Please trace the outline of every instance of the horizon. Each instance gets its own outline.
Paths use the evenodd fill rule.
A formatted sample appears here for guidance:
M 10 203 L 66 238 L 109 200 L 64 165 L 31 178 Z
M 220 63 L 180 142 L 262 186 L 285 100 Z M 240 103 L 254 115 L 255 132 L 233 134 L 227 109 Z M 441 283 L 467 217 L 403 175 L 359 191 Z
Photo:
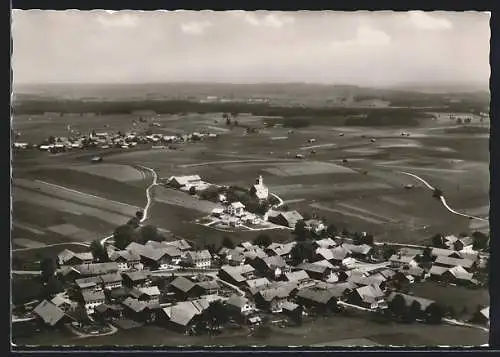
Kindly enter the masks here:
M 143 12 L 137 11 L 87 11 L 13 10 L 12 17 L 13 52 L 12 56 L 13 86 L 52 84 L 154 84 L 160 83 L 275 84 L 301 83 L 324 85 L 348 85 L 373 88 L 405 85 L 409 82 L 427 83 L 466 82 L 487 83 L 489 79 L 489 13 L 479 12 L 360 12 L 350 13 L 327 11 L 323 12 L 235 11 L 216 12 L 210 11 Z

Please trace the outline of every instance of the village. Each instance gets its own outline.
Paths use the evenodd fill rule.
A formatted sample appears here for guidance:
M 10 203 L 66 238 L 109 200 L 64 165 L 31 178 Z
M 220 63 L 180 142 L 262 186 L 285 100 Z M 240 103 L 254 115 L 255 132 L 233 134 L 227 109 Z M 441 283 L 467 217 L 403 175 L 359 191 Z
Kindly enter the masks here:
M 129 222 L 132 230 L 146 236 L 140 242 L 120 239 L 118 229 L 111 240 L 94 242 L 87 251 L 77 253 L 65 248 L 55 257 L 43 259 L 40 265 L 40 277 L 44 284 L 43 299 L 13 307 L 14 321 L 32 331 L 44 329 L 65 328 L 82 337 L 105 335 L 151 323 L 184 334 L 221 334 L 233 325 L 253 333 L 271 324 L 284 328 L 299 325 L 310 319 L 327 314 L 342 314 L 346 311 L 359 311 L 382 320 L 404 323 L 453 324 L 482 328 L 489 326 L 489 306 L 478 306 L 476 310 L 458 312 L 440 303 L 413 293 L 414 284 L 434 284 L 438 286 L 462 286 L 470 290 L 487 285 L 488 255 L 482 251 L 487 248 L 487 237 L 475 233 L 471 236 L 437 235 L 432 238 L 432 245 L 424 246 L 379 242 L 368 232 L 348 232 L 326 223 L 317 217 L 303 217 L 298 211 L 288 211 L 280 198 L 270 192 L 260 175 L 249 189 L 214 185 L 203 181 L 199 175 L 173 176 L 163 181 L 162 185 L 184 192 L 200 200 L 210 200 L 218 204 L 207 218 L 198 219 L 199 223 L 222 232 L 241 229 L 262 230 L 256 239 L 235 244 L 227 236 L 220 247 L 210 246 L 201 247 L 184 238 L 157 232 L 143 234 L 148 230 L 134 219 Z M 295 239 L 277 244 L 265 231 L 277 227 L 291 231 Z

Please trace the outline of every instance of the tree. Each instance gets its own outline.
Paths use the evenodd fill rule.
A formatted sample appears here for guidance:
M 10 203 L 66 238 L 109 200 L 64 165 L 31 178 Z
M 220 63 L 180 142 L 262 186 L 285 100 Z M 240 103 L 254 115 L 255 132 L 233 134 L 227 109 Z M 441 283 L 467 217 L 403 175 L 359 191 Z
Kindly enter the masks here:
M 56 138 L 55 137 L 51 135 L 52 136 L 49 136 L 47 140 L 49 144 L 55 144 L 56 140 Z
M 157 227 L 156 227 L 152 225 L 147 225 L 140 228 L 140 238 L 143 243 L 147 242 L 148 241 L 162 241 L 163 237 L 159 234 Z
M 55 295 L 56 294 L 63 291 L 63 285 L 60 280 L 56 277 L 54 276 L 50 276 L 46 281 L 42 289 L 43 298 L 48 299 L 52 299 Z
M 444 237 L 443 235 L 438 233 L 439 234 L 435 234 L 432 238 L 432 245 L 435 247 L 440 248 L 444 248 L 445 246 L 444 241 Z
M 363 243 L 369 245 L 373 245 L 374 243 L 374 236 L 371 234 L 367 234 L 364 236 Z
M 421 256 L 421 260 L 423 263 L 432 261 L 432 252 L 431 248 L 427 246 L 428 247 L 425 247 L 423 251 Z
M 127 223 L 127 225 L 132 227 L 133 228 L 138 228 L 140 224 L 140 219 L 136 217 L 132 217 Z
M 144 218 L 144 213 L 141 211 L 137 211 L 135 215 L 136 218 L 140 220 L 142 220 L 143 216 Z
M 262 233 L 255 238 L 253 242 L 254 244 L 262 247 L 266 247 L 270 245 L 272 242 L 271 238 L 267 235 Z
M 40 263 L 41 278 L 43 282 L 47 282 L 50 278 L 54 276 L 56 271 L 56 263 L 53 258 L 47 257 L 43 259 L 42 259 Z
M 405 314 L 406 310 L 406 303 L 404 297 L 400 294 L 398 294 L 394 296 L 394 297 L 388 304 L 388 306 L 391 312 L 396 316 L 402 316 Z
M 312 246 L 312 244 L 304 242 L 298 242 L 292 249 L 290 253 L 291 253 L 291 258 L 294 265 L 302 263 L 305 260 L 310 260 L 312 259 L 314 254 L 314 250 Z
M 444 312 L 442 307 L 436 303 L 433 303 L 429 305 L 429 306 L 426 310 L 426 321 L 427 323 L 436 324 L 440 323 L 444 315 Z
M 326 230 L 329 235 L 333 236 L 337 235 L 338 231 L 336 226 L 333 224 L 329 224 L 327 228 L 327 230 Z
M 304 220 L 299 220 L 298 222 L 297 220 L 293 233 L 295 234 L 297 242 L 298 241 L 305 241 L 307 237 L 307 232 L 305 222 Z
M 129 245 L 133 240 L 135 230 L 134 229 L 131 225 L 128 224 L 117 227 L 115 230 L 113 236 L 115 244 L 116 247 L 121 250 L 125 249 L 125 247 Z
M 488 236 L 483 233 L 476 231 L 472 233 L 473 243 L 473 249 L 475 250 L 479 250 L 487 248 L 488 242 Z
M 348 236 L 349 234 L 349 230 L 347 228 L 343 228 L 341 233 L 342 233 L 343 236 Z
M 195 195 L 196 193 L 196 188 L 193 186 L 192 185 L 189 189 L 189 194 L 191 195 Z
M 90 247 L 90 252 L 91 250 L 93 256 L 97 261 L 98 262 L 105 262 L 109 259 L 108 256 L 106 249 L 101 244 L 99 240 L 95 240 L 91 242 Z
M 228 312 L 226 308 L 221 301 L 217 300 L 211 302 L 208 307 L 205 311 L 203 315 L 203 319 L 207 324 L 211 332 L 212 331 L 218 331 L 223 325 L 229 321 L 229 316 Z
M 234 248 L 234 244 L 230 237 L 226 236 L 222 239 L 222 244 L 221 242 L 222 247 L 226 247 L 227 248 L 232 249 Z
M 415 319 L 420 319 L 422 316 L 422 307 L 420 302 L 416 300 L 414 300 L 410 306 L 410 307 L 409 311 L 415 321 Z

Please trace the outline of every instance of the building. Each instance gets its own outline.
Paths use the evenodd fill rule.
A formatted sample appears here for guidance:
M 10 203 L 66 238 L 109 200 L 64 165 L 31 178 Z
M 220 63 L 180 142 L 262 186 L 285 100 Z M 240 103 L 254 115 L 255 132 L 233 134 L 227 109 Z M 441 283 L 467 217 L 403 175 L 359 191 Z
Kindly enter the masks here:
M 262 176 L 259 176 L 256 181 L 256 184 L 253 185 L 250 190 L 250 193 L 260 201 L 258 202 L 262 202 L 268 199 L 269 193 L 269 191 L 267 187 L 263 184 L 263 180 Z
M 157 311 L 161 307 L 158 305 L 148 305 L 146 302 L 140 301 L 131 297 L 126 298 L 122 303 L 124 307 L 124 315 L 136 321 L 143 322 L 152 322 L 156 321 L 157 317 Z
M 269 279 L 276 280 L 280 279 L 282 274 L 289 270 L 285 261 L 281 256 L 277 255 L 261 258 L 257 257 L 252 260 L 250 264 L 262 275 L 269 278 Z
M 42 302 L 35 307 L 33 311 L 36 316 L 45 324 L 51 327 L 54 327 L 58 325 L 62 325 L 64 322 L 68 321 L 68 317 L 63 310 L 59 308 L 52 303 L 44 299 Z
M 84 264 L 89 264 L 93 262 L 93 256 L 91 252 L 75 253 L 70 250 L 66 249 L 59 253 L 57 257 L 58 265 L 62 267 L 63 266 L 74 266 Z
M 155 305 L 160 303 L 160 295 L 161 295 L 160 291 L 157 286 L 149 286 L 147 287 L 142 287 L 138 288 L 138 289 L 141 293 L 138 299 L 140 301 L 146 302 L 149 305 Z
M 460 238 L 454 242 L 453 247 L 454 250 L 459 251 L 470 249 L 470 251 L 473 247 L 473 245 L 474 241 L 472 237 L 462 237 Z
M 435 301 L 428 299 L 411 295 L 404 294 L 399 292 L 393 292 L 388 295 L 387 300 L 390 303 L 396 296 L 400 296 L 404 299 L 406 307 L 411 307 L 416 301 L 420 307 L 420 313 L 423 315 L 427 310 L 429 306 L 435 303 Z
M 100 278 L 101 281 L 104 289 L 109 290 L 110 290 L 122 287 L 122 279 L 123 281 L 121 274 L 117 273 L 113 273 L 109 274 L 101 275 Z
M 227 206 L 227 212 L 231 215 L 238 217 L 240 217 L 244 215 L 244 210 L 245 206 L 240 202 L 234 202 Z
M 88 315 L 90 315 L 94 313 L 94 308 L 101 304 L 105 304 L 105 295 L 103 291 L 84 291 L 83 290 L 82 295 L 84 306 Z
M 257 292 L 255 296 L 256 305 L 261 309 L 265 309 L 272 313 L 278 313 L 282 312 L 282 304 L 289 300 L 291 295 L 292 291 L 296 289 L 296 285 L 292 282 L 286 282 L 273 285 L 265 288 Z
M 176 246 L 170 245 L 165 244 L 154 247 L 150 245 L 143 245 L 133 242 L 126 247 L 126 250 L 134 253 L 140 256 L 140 260 L 144 267 L 150 270 L 155 270 L 168 269 L 172 264 L 173 259 L 180 258 L 181 256 L 181 252 Z
M 140 256 L 134 251 L 121 250 L 119 251 L 114 251 L 109 254 L 110 261 L 117 263 L 120 271 L 126 271 L 132 269 L 141 270 L 142 266 L 140 263 Z
M 102 291 L 102 284 L 101 277 L 99 276 L 92 276 L 94 277 L 89 277 L 77 279 L 75 280 L 75 284 L 81 292 L 88 291 Z
M 310 278 L 317 280 L 324 280 L 328 279 L 332 271 L 332 270 L 329 266 L 321 264 L 313 263 L 302 263 L 295 267 L 298 269 L 304 270 L 307 273 Z
M 114 304 L 103 304 L 96 306 L 94 309 L 94 316 L 97 320 L 102 321 L 106 321 L 112 319 L 119 319 L 123 317 L 123 313 L 124 309 L 123 306 Z
M 219 278 L 232 284 L 241 285 L 245 283 L 245 281 L 253 279 L 255 276 L 255 269 L 253 266 L 246 264 L 243 265 L 233 266 L 228 265 L 222 266 L 218 273 Z
M 319 234 L 325 230 L 326 228 L 322 221 L 315 219 L 309 219 L 304 222 L 305 224 L 305 229 L 315 234 Z
M 174 305 L 163 308 L 163 315 L 167 326 L 177 331 L 186 333 L 190 330 L 203 313 L 209 306 L 209 301 L 206 299 L 197 299 L 199 300 L 186 301 L 182 301 Z
M 108 263 L 98 263 L 84 264 L 72 267 L 78 274 L 78 276 L 83 277 L 95 276 L 107 274 L 112 273 L 116 273 L 119 271 L 118 264 L 113 262 Z
M 384 294 L 382 290 L 376 285 L 366 285 L 368 286 L 363 286 L 356 289 L 350 295 L 348 300 L 352 303 L 357 305 L 371 309 L 383 309 L 387 308 L 387 302 Z
M 281 212 L 275 211 L 269 213 L 267 219 L 269 222 L 294 229 L 297 222 L 304 219 L 298 212 L 294 210 L 294 211 Z
M 236 317 L 241 317 L 239 316 L 245 317 L 254 312 L 256 307 L 254 302 L 253 302 L 244 296 L 234 294 L 225 302 L 227 307 L 230 314 Z
M 391 267 L 396 269 L 401 268 L 407 266 L 416 266 L 418 265 L 415 261 L 413 257 L 405 255 L 403 255 L 399 253 L 400 254 L 395 254 L 390 257 L 389 260 Z
M 174 293 L 178 300 L 186 300 L 190 298 L 202 296 L 204 289 L 187 278 L 182 276 L 179 276 L 170 282 L 169 290 Z
M 333 248 L 337 246 L 337 243 L 331 238 L 322 238 L 324 239 L 316 240 L 313 242 L 320 248 L 324 248 L 329 249 Z M 344 258 L 343 256 L 342 260 Z
M 122 274 L 123 281 L 123 285 L 124 285 L 130 288 L 137 288 L 145 286 L 149 284 L 149 279 L 147 275 L 144 271 L 136 271 L 134 272 L 126 272 Z
M 207 250 L 203 250 L 199 251 L 190 251 L 186 253 L 185 257 L 185 261 L 189 266 L 193 266 L 197 268 L 210 268 L 211 266 L 211 261 L 212 257 L 209 251 Z
M 367 260 L 371 257 L 371 253 L 374 249 L 372 247 L 366 244 L 356 245 L 344 243 L 342 247 L 349 251 L 351 256 L 358 259 Z
M 468 259 L 462 259 L 442 256 L 438 256 L 434 262 L 434 265 L 444 267 L 450 268 L 458 266 L 465 268 L 465 270 L 469 271 L 475 268 L 477 263 L 473 261 Z
M 215 280 L 205 280 L 207 281 L 202 281 L 195 284 L 198 287 L 203 290 L 203 295 L 218 295 L 219 293 L 220 287 L 217 281 Z
M 336 309 L 338 300 L 345 295 L 346 295 L 348 290 L 343 288 L 338 288 L 334 286 L 326 287 L 314 287 L 314 286 L 298 290 L 296 295 L 296 299 L 299 304 L 305 307 L 310 308 L 321 311 L 329 309 L 334 310 Z
M 203 183 L 200 176 L 198 175 L 190 175 L 188 176 L 174 176 L 170 177 L 167 181 L 167 184 L 172 187 L 180 189 L 185 189 L 189 190 L 190 187 L 195 187 L 199 186 Z

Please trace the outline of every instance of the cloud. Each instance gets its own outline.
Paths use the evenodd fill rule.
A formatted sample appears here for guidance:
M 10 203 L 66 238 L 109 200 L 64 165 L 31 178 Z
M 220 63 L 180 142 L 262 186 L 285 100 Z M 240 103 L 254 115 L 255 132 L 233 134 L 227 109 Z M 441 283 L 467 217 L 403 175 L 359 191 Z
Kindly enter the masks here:
M 271 13 L 264 16 L 258 17 L 255 14 L 249 13 L 245 15 L 244 20 L 248 23 L 254 26 L 260 26 L 267 27 L 280 28 L 286 25 L 290 25 L 294 23 L 295 19 L 291 16 L 282 14 Z
M 181 29 L 184 33 L 192 35 L 199 35 L 203 33 L 208 28 L 212 26 L 212 24 L 208 21 L 197 22 L 193 21 L 194 22 L 188 22 L 181 24 Z
M 102 26 L 110 28 L 111 27 L 124 28 L 129 27 L 133 27 L 137 26 L 137 18 L 132 15 L 128 14 L 121 14 L 114 12 L 108 12 L 108 15 L 102 15 L 97 17 L 97 20 Z
M 408 13 L 410 22 L 416 27 L 420 29 L 427 30 L 445 30 L 450 29 L 453 27 L 452 23 L 448 20 L 444 18 L 440 18 L 435 15 L 427 13 L 420 11 L 413 11 Z
M 334 47 L 371 46 L 385 46 L 390 44 L 391 40 L 390 36 L 383 31 L 366 26 L 359 26 L 357 30 L 355 39 L 344 41 L 335 41 L 331 43 Z

